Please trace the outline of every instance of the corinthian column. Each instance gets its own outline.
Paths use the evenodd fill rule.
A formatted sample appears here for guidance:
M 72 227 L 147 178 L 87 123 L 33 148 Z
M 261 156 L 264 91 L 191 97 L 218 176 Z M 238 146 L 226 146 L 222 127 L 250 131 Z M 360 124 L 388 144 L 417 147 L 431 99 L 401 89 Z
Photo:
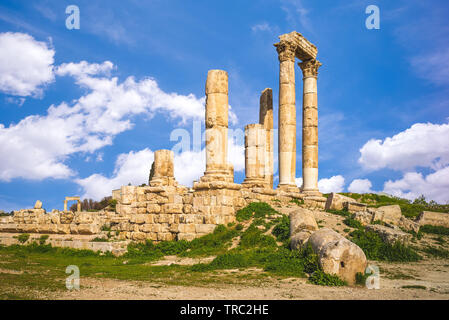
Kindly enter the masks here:
M 279 188 L 285 188 L 296 187 L 295 181 L 296 167 L 296 118 L 295 95 L 295 73 L 294 69 L 295 53 L 296 47 L 291 43 L 287 41 L 281 41 L 275 44 L 278 54 L 280 64 L 279 83 L 279 172 Z
M 318 185 L 318 121 L 317 98 L 317 81 L 318 69 L 321 65 L 321 63 L 315 59 L 309 59 L 298 64 L 302 70 L 303 74 L 303 123 L 302 146 L 302 165 L 303 181 L 302 192 L 310 194 L 319 194 Z

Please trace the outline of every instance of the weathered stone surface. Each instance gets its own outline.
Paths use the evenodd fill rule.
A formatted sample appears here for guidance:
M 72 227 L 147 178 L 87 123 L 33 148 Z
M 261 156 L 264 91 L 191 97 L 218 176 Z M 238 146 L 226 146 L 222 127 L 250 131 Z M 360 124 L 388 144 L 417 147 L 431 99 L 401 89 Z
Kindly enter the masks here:
M 362 211 L 366 211 L 367 207 L 367 205 L 353 201 L 354 202 L 344 202 L 344 210 L 345 208 L 348 212 L 353 213 Z
M 414 233 L 418 233 L 420 228 L 420 224 L 419 223 L 406 218 L 403 216 L 401 216 L 398 226 L 406 230 L 416 232 Z
M 38 200 L 35 202 L 34 209 L 41 209 L 42 207 L 42 202 L 39 200 Z
M 298 209 L 290 213 L 289 217 L 290 219 L 290 235 L 292 236 L 299 232 L 303 230 L 307 230 L 314 231 L 319 229 L 312 211 L 304 208 L 298 208 Z
M 313 231 L 304 229 L 300 231 L 291 236 L 290 247 L 293 250 L 298 250 L 302 249 L 309 239 Z
M 440 226 L 444 227 L 449 228 L 449 213 L 434 212 L 428 211 L 423 211 L 419 216 L 417 221 L 421 226 L 426 225 Z
M 355 277 L 357 272 L 364 273 L 367 261 L 363 250 L 359 247 L 333 230 L 327 228 L 323 228 L 313 233 L 308 240 L 314 252 L 318 254 L 320 266 L 323 268 L 323 271 L 329 274 L 335 274 L 352 285 L 355 283 Z
M 376 209 L 373 217 L 373 221 L 380 221 L 397 225 L 399 222 L 402 216 L 401 210 L 399 205 L 390 205 L 388 206 L 383 206 Z
M 373 219 L 373 215 L 371 212 L 365 211 L 361 211 L 353 214 L 352 218 L 358 221 L 363 225 L 365 226 L 371 223 Z
M 325 210 L 343 210 L 345 201 L 346 202 L 355 202 L 355 200 L 349 197 L 335 193 L 331 193 L 327 198 L 326 204 L 325 206 Z
M 367 231 L 371 231 L 376 233 L 381 237 L 383 241 L 390 244 L 394 244 L 397 240 L 398 241 L 404 244 L 408 243 L 411 240 L 412 236 L 411 234 L 385 226 L 379 225 L 369 225 L 365 227 Z

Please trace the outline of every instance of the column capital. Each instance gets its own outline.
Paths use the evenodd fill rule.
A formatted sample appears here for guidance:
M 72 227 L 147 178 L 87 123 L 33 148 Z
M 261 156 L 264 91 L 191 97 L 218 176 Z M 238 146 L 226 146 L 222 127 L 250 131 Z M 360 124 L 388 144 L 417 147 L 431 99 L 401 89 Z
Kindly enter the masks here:
M 290 60 L 290 61 L 294 61 L 295 60 L 295 56 L 296 46 L 292 43 L 288 41 L 280 41 L 280 42 L 273 45 L 277 48 L 276 49 L 278 54 L 278 58 L 280 62 Z
M 310 59 L 299 63 L 298 64 L 302 71 L 304 77 L 317 77 L 318 73 L 318 68 L 322 65 L 318 60 L 314 59 Z

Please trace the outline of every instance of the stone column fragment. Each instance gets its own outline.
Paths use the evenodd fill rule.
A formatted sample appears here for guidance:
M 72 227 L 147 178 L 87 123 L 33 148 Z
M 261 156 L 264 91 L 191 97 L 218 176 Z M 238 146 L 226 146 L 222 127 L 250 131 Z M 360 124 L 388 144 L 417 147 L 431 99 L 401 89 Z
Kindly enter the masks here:
M 285 188 L 296 187 L 295 181 L 296 171 L 296 117 L 295 94 L 295 73 L 294 69 L 295 53 L 296 47 L 290 42 L 281 40 L 279 43 L 275 44 L 277 50 L 280 63 L 279 84 L 279 188 Z
M 169 150 L 161 149 L 163 150 L 158 150 L 154 152 L 154 161 L 152 166 L 153 174 L 149 182 L 150 186 L 175 186 L 176 182 L 174 176 L 174 155 L 173 151 Z
M 274 146 L 273 115 L 273 105 L 272 88 L 267 88 L 262 91 L 260 98 L 260 106 L 259 123 L 265 128 L 266 132 L 265 165 L 265 174 L 264 174 L 268 187 L 271 188 L 273 187 L 273 181 L 274 163 L 273 158 Z
M 266 142 L 266 130 L 262 124 L 250 124 L 245 127 L 245 171 L 246 177 L 243 184 L 252 187 L 265 187 L 267 183 L 265 176 Z
M 206 169 L 205 176 L 201 177 L 202 181 L 222 181 L 233 182 L 233 166 L 227 163 L 228 135 L 228 75 L 226 71 L 220 70 L 209 70 L 206 83 L 206 115 L 205 119 L 206 131 Z
M 303 123 L 302 146 L 302 162 L 303 182 L 302 191 L 311 194 L 319 194 L 318 185 L 318 121 L 317 98 L 317 81 L 318 69 L 321 65 L 321 63 L 315 59 L 309 59 L 298 64 L 302 70 L 303 74 Z

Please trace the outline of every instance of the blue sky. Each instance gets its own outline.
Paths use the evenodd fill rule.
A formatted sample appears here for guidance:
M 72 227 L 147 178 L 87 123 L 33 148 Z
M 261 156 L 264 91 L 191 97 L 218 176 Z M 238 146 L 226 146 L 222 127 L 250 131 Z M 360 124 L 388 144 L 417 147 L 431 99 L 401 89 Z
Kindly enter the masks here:
M 275 123 L 277 129 L 278 93 L 278 59 L 273 45 L 281 34 L 297 30 L 318 47 L 318 58 L 322 63 L 318 78 L 319 136 L 319 178 L 322 191 L 382 191 L 412 199 L 421 194 L 442 203 L 449 201 L 449 8 L 447 1 L 337 1 L 333 0 L 183 1 L 1 1 L 0 13 L 0 208 L 7 211 L 32 206 L 37 199 L 42 200 L 46 209 L 62 209 L 63 197 L 75 195 L 98 198 L 109 195 L 111 190 L 129 182 L 137 185 L 147 181 L 154 150 L 171 149 L 179 142 L 178 134 L 189 134 L 191 146 L 194 122 L 204 130 L 204 86 L 208 69 L 223 69 L 229 72 L 229 101 L 233 118 L 230 128 L 239 134 L 246 124 L 258 122 L 259 93 L 266 87 L 273 88 Z M 200 148 L 181 151 L 175 157 L 175 175 L 180 182 L 189 184 L 204 172 L 204 155 Z M 236 183 L 245 179 L 241 136 L 230 143 L 230 161 L 234 163 Z M 297 68 L 297 177 L 301 178 L 301 70 Z M 380 10 L 380 30 L 368 30 L 365 26 L 367 5 L 377 5 Z M 65 25 L 67 6 L 73 4 L 80 8 L 80 30 L 68 30 Z

